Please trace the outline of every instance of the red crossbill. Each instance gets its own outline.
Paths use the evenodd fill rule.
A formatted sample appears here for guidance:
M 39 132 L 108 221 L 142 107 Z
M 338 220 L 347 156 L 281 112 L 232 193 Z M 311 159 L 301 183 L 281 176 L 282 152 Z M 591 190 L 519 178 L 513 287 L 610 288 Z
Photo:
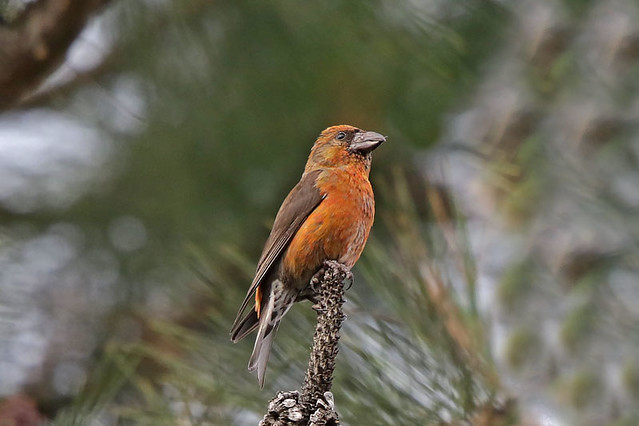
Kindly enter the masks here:
M 327 128 L 320 134 L 312 148 L 301 179 L 288 195 L 277 213 L 273 227 L 259 260 L 255 276 L 239 311 L 231 331 L 231 340 L 236 343 L 257 327 L 258 332 L 248 369 L 257 372 L 259 384 L 263 387 L 265 371 L 273 338 L 281 320 L 295 302 L 304 298 L 311 278 L 321 267 L 325 260 L 334 260 L 343 264 L 350 270 L 359 258 L 367 241 L 374 217 L 374 195 L 368 178 L 371 165 L 371 152 L 386 140 L 379 133 L 364 131 L 346 124 Z M 254 298 L 255 304 L 252 310 L 242 317 L 245 309 Z

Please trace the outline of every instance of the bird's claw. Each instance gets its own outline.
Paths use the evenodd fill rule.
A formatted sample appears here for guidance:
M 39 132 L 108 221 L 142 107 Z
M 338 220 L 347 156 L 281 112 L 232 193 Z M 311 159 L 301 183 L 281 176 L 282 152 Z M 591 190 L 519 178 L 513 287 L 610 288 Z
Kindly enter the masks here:
M 340 272 L 344 273 L 345 277 L 343 281 L 345 291 L 349 290 L 354 282 L 354 278 L 352 273 L 350 269 L 344 265 L 334 260 L 328 260 L 324 262 L 326 267 L 338 270 Z
M 354 280 L 353 274 L 349 271 L 348 271 L 347 275 L 343 282 L 344 282 L 344 290 L 347 291 L 352 287 Z
M 318 286 L 320 282 L 320 278 L 319 277 L 323 275 L 325 269 L 321 269 L 311 278 L 310 283 L 310 288 L 314 294 L 318 292 Z

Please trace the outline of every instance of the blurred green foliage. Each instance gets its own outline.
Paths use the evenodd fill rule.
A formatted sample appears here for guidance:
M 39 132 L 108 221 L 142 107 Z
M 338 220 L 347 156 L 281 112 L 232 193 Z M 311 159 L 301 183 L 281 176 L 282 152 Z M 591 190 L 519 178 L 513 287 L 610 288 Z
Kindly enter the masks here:
M 251 2 L 167 2 L 160 11 L 153 6 L 117 5 L 118 41 L 112 54 L 125 77 L 133 79 L 145 103 L 144 131 L 129 138 L 135 143 L 123 145 L 126 168 L 96 203 L 94 199 L 78 204 L 73 211 L 84 217 L 91 206 L 98 211 L 91 214 L 110 218 L 113 214 L 105 206 L 140 217 L 164 243 L 174 244 L 177 236 L 206 243 L 219 238 L 236 241 L 246 238 L 259 245 L 262 240 L 251 235 L 265 233 L 265 223 L 300 175 L 311 144 L 321 129 L 335 123 L 348 123 L 392 134 L 394 146 L 376 161 L 376 174 L 392 161 L 405 161 L 415 148 L 429 146 L 439 137 L 443 115 L 465 95 L 477 77 L 476 71 L 498 33 L 502 10 L 491 2 L 453 6 L 438 20 L 428 16 L 428 10 L 409 10 L 417 5 L 404 4 L 396 7 L 384 2 L 335 2 L 325 5 L 292 5 L 289 1 L 266 4 Z M 104 77 L 107 87 L 123 77 L 118 73 Z M 482 37 L 471 36 L 481 30 Z
M 388 135 L 388 143 L 375 152 L 371 177 L 376 192 L 377 214 L 372 236 L 355 272 L 357 282 L 347 294 L 347 314 L 334 387 L 337 409 L 346 425 L 422 424 L 536 424 L 540 418 L 561 419 L 571 424 L 631 424 L 637 417 L 637 312 L 630 302 L 636 300 L 637 254 L 637 116 L 637 7 L 630 2 L 552 1 L 327 1 L 321 3 L 171 0 L 112 3 L 96 25 L 103 40 L 103 66 L 43 103 L 9 117 L 18 122 L 33 112 L 51 113 L 98 132 L 104 161 L 80 197 L 67 205 L 20 210 L 0 199 L 0 265 L 15 275 L 0 274 L 0 296 L 23 284 L 25 309 L 37 306 L 54 326 L 57 345 L 47 346 L 41 373 L 24 388 L 59 425 L 86 424 L 257 424 L 275 392 L 301 386 L 315 318 L 307 303 L 299 304 L 288 314 L 278 333 L 263 392 L 246 369 L 252 341 L 231 345 L 228 332 L 279 204 L 299 177 L 313 140 L 328 125 L 347 123 Z M 69 253 L 63 267 L 55 265 L 65 246 Z M 0 312 L 17 324 L 18 313 L 7 309 Z M 78 362 L 81 371 L 58 368 Z

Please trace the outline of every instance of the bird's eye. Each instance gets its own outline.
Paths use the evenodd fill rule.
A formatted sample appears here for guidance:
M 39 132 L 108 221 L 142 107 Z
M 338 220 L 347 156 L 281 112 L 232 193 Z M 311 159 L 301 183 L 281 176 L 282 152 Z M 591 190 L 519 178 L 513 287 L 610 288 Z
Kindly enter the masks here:
M 338 133 L 336 138 L 339 140 L 341 140 L 345 139 L 346 135 L 344 132 L 340 132 Z

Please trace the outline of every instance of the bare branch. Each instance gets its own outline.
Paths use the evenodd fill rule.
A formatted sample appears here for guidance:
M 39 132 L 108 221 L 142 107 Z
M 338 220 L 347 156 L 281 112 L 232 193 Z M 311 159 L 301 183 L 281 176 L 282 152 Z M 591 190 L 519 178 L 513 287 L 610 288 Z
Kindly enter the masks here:
M 314 335 L 312 350 L 305 378 L 301 396 L 302 402 L 308 410 L 313 409 L 317 401 L 324 397 L 325 393 L 331 390 L 335 360 L 339 349 L 338 344 L 342 322 L 345 318 L 342 309 L 344 301 L 344 281 L 353 275 L 344 266 L 336 262 L 328 261 L 310 283 L 315 286 L 317 303 L 314 307 L 318 313 L 316 330 Z
M 30 5 L 17 22 L 8 27 L 0 27 L 0 111 L 8 109 L 15 105 L 26 95 L 37 88 L 41 82 L 63 62 L 68 48 L 80 33 L 90 17 L 111 0 L 41 0 Z
M 313 308 L 318 312 L 317 321 L 309 363 L 301 393 L 295 392 L 279 392 L 277 396 L 270 401 L 267 414 L 261 422 L 260 426 L 305 425 L 314 426 L 331 426 L 340 424 L 334 405 L 333 397 L 330 391 L 332 384 L 341 326 L 345 318 L 342 309 L 344 301 L 344 282 L 352 279 L 352 275 L 346 267 L 334 261 L 327 261 L 322 269 L 310 280 L 315 292 L 314 298 L 317 302 Z

